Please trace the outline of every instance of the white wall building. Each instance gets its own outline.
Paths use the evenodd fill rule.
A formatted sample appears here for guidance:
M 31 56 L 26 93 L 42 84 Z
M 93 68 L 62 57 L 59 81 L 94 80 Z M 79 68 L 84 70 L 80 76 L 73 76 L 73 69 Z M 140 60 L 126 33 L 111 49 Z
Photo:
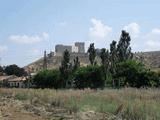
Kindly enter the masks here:
M 77 46 L 72 46 L 72 52 L 74 53 L 78 53 L 78 49 L 79 50 Z

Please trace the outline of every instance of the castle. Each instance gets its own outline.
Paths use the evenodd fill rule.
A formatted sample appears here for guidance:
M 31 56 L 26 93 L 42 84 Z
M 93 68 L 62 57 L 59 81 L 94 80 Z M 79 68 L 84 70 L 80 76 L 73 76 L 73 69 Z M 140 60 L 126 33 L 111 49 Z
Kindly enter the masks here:
M 45 63 L 47 67 L 47 69 L 52 69 L 59 68 L 60 64 L 61 66 L 61 61 L 63 57 L 63 54 L 65 50 L 68 50 L 70 54 L 70 58 L 71 62 L 73 62 L 75 58 L 75 57 L 79 57 L 80 63 L 81 61 L 81 66 L 85 66 L 89 64 L 88 54 L 85 51 L 85 43 L 83 42 L 75 42 L 75 44 L 73 45 L 69 45 L 57 44 L 55 47 L 55 52 L 51 52 L 48 54 L 47 55 L 45 51 L 45 56 L 34 62 L 24 67 L 27 70 L 25 71 L 36 72 L 42 70 L 44 67 L 44 59 L 46 56 L 45 62 L 47 63 Z
M 58 57 L 60 54 L 60 56 L 65 52 L 63 51 L 67 50 L 71 53 L 85 53 L 85 43 L 83 42 L 75 42 L 75 45 L 72 46 L 59 44 L 55 46 L 55 53 Z
M 73 46 L 69 45 L 65 45 L 59 44 L 55 46 L 55 52 L 51 52 L 48 54 L 47 55 L 45 51 L 45 56 L 34 62 L 24 67 L 26 71 L 28 71 L 34 73 L 35 73 L 43 69 L 44 69 L 44 62 L 47 69 L 54 69 L 59 68 L 60 65 L 63 58 L 63 52 L 67 49 L 70 53 L 70 61 L 73 62 L 76 57 L 79 57 L 80 64 L 81 66 L 85 66 L 90 64 L 89 59 L 88 53 L 85 52 L 85 43 L 83 42 L 75 42 L 75 44 Z M 140 61 L 150 68 L 160 68 L 160 51 L 155 51 L 151 52 L 147 52 L 135 53 L 134 55 L 134 59 L 136 59 Z M 100 64 L 101 62 L 101 60 L 99 56 L 100 49 L 96 49 L 97 53 L 96 60 L 97 64 Z

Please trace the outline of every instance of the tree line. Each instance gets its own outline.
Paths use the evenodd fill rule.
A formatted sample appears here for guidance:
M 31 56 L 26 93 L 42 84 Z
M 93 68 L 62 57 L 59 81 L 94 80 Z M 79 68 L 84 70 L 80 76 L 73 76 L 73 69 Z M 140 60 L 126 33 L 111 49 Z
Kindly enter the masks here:
M 80 89 L 89 88 L 94 88 L 92 89 L 108 87 L 118 88 L 127 86 L 140 88 L 141 87 L 159 87 L 160 83 L 160 74 L 157 73 L 150 70 L 144 65 L 141 63 L 137 61 L 133 60 L 133 54 L 131 50 L 130 44 L 131 40 L 129 33 L 123 30 L 120 37 L 119 41 L 117 42 L 113 40 L 110 45 L 110 49 L 102 48 L 100 52 L 99 56 L 101 59 L 101 65 L 97 64 L 96 57 L 97 56 L 96 51 L 94 44 L 95 43 L 91 43 L 89 47 L 87 52 L 89 57 L 90 65 L 83 67 L 80 66 L 80 62 L 78 57 L 75 58 L 73 63 L 71 62 L 70 57 L 70 53 L 66 50 L 64 51 L 63 58 L 61 62 L 61 67 L 60 65 L 59 69 L 45 70 L 40 71 L 33 79 L 33 83 L 35 84 L 37 88 L 56 88 L 54 89 L 63 88 L 76 88 Z
M 4 67 L 0 66 L 0 74 L 3 75 L 3 74 L 10 75 L 14 75 L 19 77 L 22 76 L 27 76 L 27 72 L 24 70 L 25 69 L 18 66 L 16 64 L 12 64 L 14 65 L 2 66 Z

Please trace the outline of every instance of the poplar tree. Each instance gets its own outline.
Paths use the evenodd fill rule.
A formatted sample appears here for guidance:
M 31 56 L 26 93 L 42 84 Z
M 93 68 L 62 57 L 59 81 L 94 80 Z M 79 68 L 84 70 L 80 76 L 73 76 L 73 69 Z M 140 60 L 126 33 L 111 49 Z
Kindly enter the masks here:
M 110 68 L 110 72 L 112 73 L 113 77 L 112 84 L 114 88 L 115 86 L 115 82 L 114 77 L 116 73 L 117 61 L 117 49 L 116 44 L 117 42 L 113 40 L 111 44 L 110 45 L 110 63 L 111 67 Z
M 108 70 L 109 72 L 109 61 L 110 63 L 109 59 L 110 55 L 109 56 L 109 51 L 104 48 L 102 48 L 100 54 L 101 61 L 102 65 L 102 67 L 105 79 L 106 81 Z
M 75 71 L 80 67 L 80 63 L 78 55 L 74 60 L 73 71 Z
M 91 65 L 94 65 L 95 63 L 96 51 L 94 45 L 94 43 L 91 43 L 89 47 L 87 52 L 89 53 L 89 58 Z
M 61 62 L 61 65 L 59 69 L 61 74 L 62 80 L 62 87 L 67 87 L 68 83 L 69 76 L 72 70 L 72 64 L 70 62 L 70 54 L 68 50 L 66 49 L 63 54 L 63 58 Z
M 119 62 L 126 61 L 124 60 L 132 59 L 133 55 L 131 51 L 130 43 L 131 39 L 129 33 L 125 32 L 127 31 L 122 30 L 122 31 L 119 42 L 118 41 L 117 50 L 117 55 Z

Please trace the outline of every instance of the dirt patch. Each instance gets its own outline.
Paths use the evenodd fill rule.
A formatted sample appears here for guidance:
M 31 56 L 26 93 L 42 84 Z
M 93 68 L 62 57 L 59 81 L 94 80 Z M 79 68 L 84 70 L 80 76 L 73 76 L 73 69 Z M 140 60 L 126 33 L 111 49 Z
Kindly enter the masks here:
M 20 101 L 12 99 L 14 98 L 6 97 L 0 97 L 0 120 L 44 120 L 46 119 L 41 116 L 39 116 L 31 112 L 27 111 L 24 109 L 23 108 L 23 103 Z

